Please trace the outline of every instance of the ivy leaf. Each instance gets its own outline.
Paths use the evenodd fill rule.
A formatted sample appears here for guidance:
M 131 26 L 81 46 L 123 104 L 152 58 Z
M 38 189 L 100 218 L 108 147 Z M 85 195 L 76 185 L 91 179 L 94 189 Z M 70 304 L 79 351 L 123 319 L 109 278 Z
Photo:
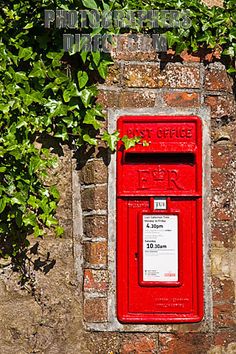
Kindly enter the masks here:
M 28 204 L 34 208 L 35 209 L 37 209 L 39 202 L 36 197 L 37 196 L 31 195 L 30 196 L 28 200 Z
M 60 226 L 56 226 L 55 229 L 56 234 L 58 237 L 62 235 L 64 232 L 64 228 Z
M 34 234 L 34 236 L 37 237 L 42 236 L 44 233 L 43 229 L 42 229 L 37 225 L 33 228 Z
M 61 132 L 57 132 L 54 136 L 58 138 L 59 138 L 63 139 L 61 140 L 64 141 L 68 140 L 68 133 L 66 129 L 64 127 Z
M 55 225 L 59 224 L 58 223 L 57 219 L 52 216 L 53 215 L 48 215 L 47 219 L 46 220 L 46 226 L 50 228 L 51 226 Z
M 98 8 L 98 7 L 95 1 L 93 0 L 82 0 L 83 5 L 87 8 L 97 10 Z
M 36 215 L 32 212 L 29 213 L 25 215 L 23 215 L 22 220 L 24 225 L 27 226 L 37 226 L 37 222 Z
M 91 137 L 87 134 L 84 134 L 83 136 L 83 140 L 91 145 L 95 145 L 96 147 L 97 143 L 97 139 Z
M 61 199 L 60 198 L 60 194 L 56 186 L 52 186 L 50 189 L 50 192 L 53 197 L 57 200 Z
M 95 130 L 99 129 L 101 127 L 101 123 L 96 119 L 96 116 L 93 109 L 87 111 L 83 122 L 86 124 L 89 124 L 93 126 Z
M 227 71 L 229 74 L 233 74 L 236 73 L 236 67 L 235 69 L 232 65 Z
M 84 71 L 79 71 L 77 75 L 78 79 L 79 86 L 81 89 L 87 84 L 88 80 L 88 74 Z
M 63 122 L 65 122 L 68 128 L 71 128 L 75 126 L 73 125 L 77 125 L 76 123 L 78 122 L 74 122 L 73 116 L 69 116 L 67 117 L 62 118 Z
M 179 36 L 176 35 L 169 31 L 167 31 L 166 34 L 168 43 L 168 47 L 171 48 L 172 48 L 174 44 L 178 43 L 180 41 Z
M 61 74 L 61 76 L 56 78 L 55 82 L 57 85 L 61 85 L 63 83 L 68 82 L 69 79 L 68 76 Z
M 28 94 L 25 94 L 23 97 L 24 104 L 27 106 L 31 105 L 31 104 L 33 101 L 32 97 Z
M 26 200 L 25 196 L 22 193 L 18 192 L 20 193 L 16 193 L 14 197 L 11 200 L 12 204 L 24 205 Z
M 33 66 L 33 68 L 29 75 L 29 77 L 36 78 L 45 78 L 46 76 L 46 71 L 44 65 L 40 60 L 39 62 L 35 62 Z
M 78 43 L 74 43 L 69 49 L 69 55 L 72 56 L 79 52 L 80 50 L 80 44 Z
M 25 27 L 24 25 L 23 29 L 29 29 L 33 27 L 33 22 L 28 23 Z
M 83 62 L 84 63 L 85 63 L 88 55 L 88 52 L 84 51 L 83 50 L 80 54 L 81 58 Z
M 6 197 L 5 199 L 4 197 L 0 199 L 0 213 L 2 213 L 3 212 L 5 208 L 7 203 L 6 202 Z
M 70 101 L 71 97 L 71 91 L 69 90 L 65 90 L 63 93 L 63 98 L 66 103 Z
M 97 66 L 98 66 L 100 59 L 101 55 L 99 51 L 95 51 L 97 52 L 92 52 L 92 56 L 94 64 Z
M 58 52 L 51 52 L 47 53 L 47 58 L 52 59 L 52 67 L 54 68 L 60 66 L 61 66 L 61 60 L 64 54 L 64 52 L 62 51 Z
M 19 72 L 15 72 L 15 75 L 14 73 L 16 83 L 22 83 L 23 81 L 27 81 L 28 79 L 28 78 L 24 72 L 20 71 Z
M 37 171 L 38 171 L 42 163 L 42 161 L 40 157 L 38 156 L 32 156 L 30 160 L 29 169 L 29 171 L 30 175 L 31 175 Z
M 32 58 L 33 52 L 31 48 L 24 48 L 20 47 L 18 57 L 20 58 L 18 59 L 23 59 L 25 61 L 31 58 Z
M 225 49 L 222 53 L 222 55 L 227 55 L 231 57 L 232 59 L 235 55 L 236 51 L 236 45 L 235 48 L 232 46 L 228 47 L 230 48 Z
M 66 103 L 69 102 L 72 97 L 75 97 L 80 95 L 80 92 L 79 92 L 75 83 L 71 83 L 67 86 L 69 87 L 63 92 L 63 98 Z
M 0 103 L 0 111 L 1 111 L 5 114 L 9 112 L 10 106 L 9 104 L 5 103 Z
M 91 33 L 91 37 L 93 37 L 100 33 L 103 29 L 104 28 L 101 27 L 93 29 L 93 31 Z
M 119 139 L 119 132 L 117 131 L 111 134 L 107 133 L 109 132 L 104 132 L 103 137 L 102 135 L 102 140 L 107 142 L 108 145 L 110 150 L 113 151 L 115 151 L 117 143 Z
M 126 134 L 125 137 L 124 135 L 122 139 L 121 139 L 125 146 L 125 148 L 126 150 L 130 148 L 135 146 L 141 139 L 141 137 L 134 136 L 136 137 L 132 138 L 129 138 Z
M 15 217 L 17 226 L 20 228 L 22 225 L 22 213 L 19 209 L 18 211 L 17 209 Z
M 71 91 L 69 90 L 65 90 L 63 93 L 63 98 L 66 103 L 70 101 L 71 97 Z
M 93 97 L 93 92 L 88 88 L 87 88 L 83 89 L 83 90 L 79 92 L 79 96 L 80 96 L 83 103 L 86 108 L 88 107 L 91 102 L 91 98 Z
M 101 77 L 104 79 L 106 78 L 108 69 L 108 66 L 112 64 L 112 62 L 110 61 L 103 60 L 100 64 L 98 68 L 98 71 Z
M 108 12 L 109 12 L 110 8 L 109 4 L 106 3 L 102 0 L 103 9 Z

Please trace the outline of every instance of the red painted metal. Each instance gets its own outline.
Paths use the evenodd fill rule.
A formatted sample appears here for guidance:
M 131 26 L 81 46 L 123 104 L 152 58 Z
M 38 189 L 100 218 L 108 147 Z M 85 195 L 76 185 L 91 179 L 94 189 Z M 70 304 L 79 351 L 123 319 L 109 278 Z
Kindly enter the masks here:
M 125 151 L 122 141 L 118 144 L 117 159 L 117 314 L 120 322 L 129 323 L 166 323 L 199 322 L 203 316 L 203 282 L 202 249 L 202 133 L 201 118 L 194 116 L 123 116 L 118 119 L 118 128 L 121 136 L 127 135 L 128 137 L 141 136 L 141 141 L 133 147 Z M 143 219 L 146 215 L 165 215 L 169 217 L 177 214 L 178 242 L 178 281 L 143 281 Z M 165 197 L 167 205 L 166 210 L 154 210 L 154 197 Z

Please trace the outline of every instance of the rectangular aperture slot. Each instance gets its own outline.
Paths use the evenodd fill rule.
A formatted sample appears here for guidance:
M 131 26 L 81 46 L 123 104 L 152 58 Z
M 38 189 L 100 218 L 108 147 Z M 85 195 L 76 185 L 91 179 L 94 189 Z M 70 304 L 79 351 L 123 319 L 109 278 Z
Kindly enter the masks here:
M 129 164 L 179 164 L 194 165 L 195 161 L 195 154 L 191 153 L 130 153 L 126 152 L 124 158 L 124 163 Z

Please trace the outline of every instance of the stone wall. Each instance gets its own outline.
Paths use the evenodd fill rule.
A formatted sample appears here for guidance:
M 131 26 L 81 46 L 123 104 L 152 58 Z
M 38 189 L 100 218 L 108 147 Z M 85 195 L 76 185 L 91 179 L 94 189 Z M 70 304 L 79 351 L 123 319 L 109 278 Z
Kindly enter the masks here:
M 124 51 L 113 53 L 115 62 L 106 81 L 100 85 L 99 100 L 104 106 L 106 116 L 118 109 L 149 109 L 166 112 L 209 110 L 211 119 L 211 169 L 206 171 L 211 177 L 211 201 L 210 219 L 211 231 L 206 236 L 208 243 L 208 253 L 206 257 L 211 263 L 205 270 L 209 279 L 209 284 L 206 290 L 210 323 L 199 324 L 177 325 L 170 328 L 154 326 L 154 330 L 136 331 L 132 326 L 132 332 L 123 328 L 115 330 L 110 326 L 114 316 L 108 299 L 114 292 L 114 274 L 111 270 L 110 264 L 115 256 L 111 248 L 111 232 L 108 222 L 108 204 L 112 202 L 108 197 L 108 170 L 112 158 L 102 146 L 81 152 L 73 151 L 64 146 L 59 166 L 53 177 L 53 181 L 58 184 L 62 196 L 58 215 L 66 231 L 62 239 L 55 239 L 50 235 L 46 238 L 32 241 L 32 245 L 39 241 L 37 252 L 32 253 L 32 259 L 42 263 L 49 258 L 52 262 L 50 268 L 36 267 L 34 262 L 29 272 L 33 280 L 34 293 L 22 289 L 18 283 L 18 276 L 7 264 L 0 272 L 0 354 L 44 353 L 49 354 L 104 354 L 127 353 L 192 354 L 232 354 L 236 352 L 235 296 L 236 289 L 235 244 L 235 161 L 236 144 L 235 103 L 232 79 L 228 77 L 224 65 L 217 61 L 207 62 L 205 58 L 193 57 L 185 53 L 177 57 L 172 53 L 160 58 L 155 52 L 137 53 L 127 51 L 125 45 L 127 38 L 123 39 Z

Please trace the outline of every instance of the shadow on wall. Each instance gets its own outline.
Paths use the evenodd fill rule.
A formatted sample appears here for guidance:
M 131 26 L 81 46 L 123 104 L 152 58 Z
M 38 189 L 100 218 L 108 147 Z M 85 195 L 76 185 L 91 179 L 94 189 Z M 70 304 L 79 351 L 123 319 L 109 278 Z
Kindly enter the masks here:
M 102 159 L 104 164 L 107 166 L 109 165 L 111 158 L 111 152 L 108 148 L 100 146 L 101 147 L 90 147 L 84 146 L 73 152 L 74 153 L 73 158 L 77 159 L 76 160 L 76 169 L 79 170 L 83 168 L 86 164 L 89 159 L 92 158 Z
M 2 255 L 10 255 L 10 260 L 5 262 L 2 258 L 0 264 L 1 268 L 7 267 L 11 266 L 12 271 L 19 273 L 19 285 L 33 295 L 35 294 L 35 271 L 39 271 L 46 275 L 56 264 L 56 260 L 52 259 L 49 252 L 45 255 L 40 253 L 39 248 L 39 242 L 37 241 L 31 248 L 26 235 L 21 234 L 16 237 L 13 235 L 1 241 L 0 251 Z M 18 251 L 14 252 L 17 247 Z

